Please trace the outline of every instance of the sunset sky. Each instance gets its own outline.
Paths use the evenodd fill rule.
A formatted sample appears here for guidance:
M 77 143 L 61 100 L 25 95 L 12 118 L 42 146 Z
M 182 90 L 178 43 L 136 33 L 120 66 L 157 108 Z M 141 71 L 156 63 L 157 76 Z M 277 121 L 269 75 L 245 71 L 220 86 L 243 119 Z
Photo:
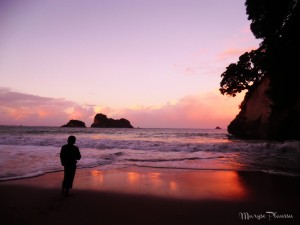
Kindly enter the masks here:
M 238 106 L 243 99 L 243 95 L 232 98 L 221 95 L 218 91 L 222 73 L 230 63 L 235 62 L 242 53 L 257 48 L 260 41 L 255 39 L 250 30 L 244 4 L 245 0 L 29 0 L 0 0 L 0 124 L 11 125 L 41 125 L 60 126 L 72 119 L 80 119 L 90 126 L 96 113 L 103 113 L 115 119 L 126 118 L 136 127 L 213 128 L 217 126 L 226 127 L 239 111 Z

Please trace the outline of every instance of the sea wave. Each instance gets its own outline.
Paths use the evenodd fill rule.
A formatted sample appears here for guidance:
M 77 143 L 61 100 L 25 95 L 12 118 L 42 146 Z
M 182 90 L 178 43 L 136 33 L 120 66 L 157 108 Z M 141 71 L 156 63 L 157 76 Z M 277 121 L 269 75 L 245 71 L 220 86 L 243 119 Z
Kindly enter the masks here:
M 258 171 L 267 171 L 275 173 L 300 175 L 300 141 L 290 141 L 281 142 L 256 140 L 256 141 L 232 139 L 228 137 L 228 133 L 224 130 L 190 129 L 121 129 L 63 128 L 33 127 L 0 127 L 0 164 L 1 168 L 0 175 L 0 180 L 32 176 L 54 171 L 62 170 L 59 158 L 60 147 L 66 143 L 67 138 L 71 133 L 77 137 L 76 145 L 80 148 L 83 157 L 78 163 L 78 168 L 98 167 L 111 169 L 129 166 L 138 166 L 203 170 L 235 170 Z

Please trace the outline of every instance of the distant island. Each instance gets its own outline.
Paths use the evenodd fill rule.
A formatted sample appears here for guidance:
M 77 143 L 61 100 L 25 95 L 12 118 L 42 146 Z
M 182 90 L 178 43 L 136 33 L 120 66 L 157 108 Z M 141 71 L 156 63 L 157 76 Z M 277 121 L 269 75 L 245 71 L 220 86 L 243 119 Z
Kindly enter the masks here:
M 79 120 L 70 120 L 68 123 L 60 127 L 86 127 L 85 123 Z
M 130 122 L 126 119 L 122 118 L 120 119 L 116 119 L 108 118 L 105 114 L 99 113 L 101 114 L 96 114 L 94 118 L 94 122 L 91 126 L 91 127 L 96 128 L 133 128 L 133 127 Z
M 104 114 L 100 113 L 95 115 L 93 124 L 90 126 L 93 128 L 133 128 L 133 127 L 130 122 L 126 119 L 123 118 L 119 119 L 115 119 L 109 118 Z M 71 120 L 66 124 L 65 124 L 60 127 L 80 127 L 85 128 L 86 126 L 84 122 L 79 120 Z

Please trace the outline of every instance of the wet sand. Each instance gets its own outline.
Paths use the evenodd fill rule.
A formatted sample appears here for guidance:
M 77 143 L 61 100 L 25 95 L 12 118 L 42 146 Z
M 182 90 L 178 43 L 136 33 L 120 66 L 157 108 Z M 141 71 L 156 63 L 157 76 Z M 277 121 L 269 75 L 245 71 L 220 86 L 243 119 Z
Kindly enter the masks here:
M 0 182 L 1 199 L 0 204 L 0 216 L 1 224 L 29 224 L 62 225 L 71 224 L 75 225 L 110 224 L 140 224 L 158 225 L 165 224 L 179 225 L 200 224 L 300 224 L 300 178 L 252 172 L 218 171 L 199 171 L 130 167 L 125 169 L 102 171 L 98 168 L 77 170 L 74 183 L 73 196 L 67 197 L 60 195 L 61 180 L 63 176 L 62 172 L 50 173 L 43 176 L 28 179 Z

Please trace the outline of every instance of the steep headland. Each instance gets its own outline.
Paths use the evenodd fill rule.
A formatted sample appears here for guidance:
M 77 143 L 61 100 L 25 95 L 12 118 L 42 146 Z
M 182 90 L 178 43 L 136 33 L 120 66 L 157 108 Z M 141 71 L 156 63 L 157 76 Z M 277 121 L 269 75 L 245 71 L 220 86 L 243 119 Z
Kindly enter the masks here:
M 281 1 L 276 1 L 276 4 L 270 4 L 269 1 L 260 1 L 246 0 L 245 5 L 248 18 L 251 22 L 250 27 L 252 32 L 256 38 L 262 40 L 258 48 L 245 53 L 240 56 L 237 63 L 232 63 L 227 67 L 225 72 L 221 76 L 222 78 L 220 92 L 233 97 L 237 94 L 244 90 L 248 90 L 244 100 L 241 105 L 241 111 L 228 127 L 230 133 L 242 138 L 259 139 L 273 139 L 280 140 L 295 139 L 300 140 L 300 103 L 299 70 L 300 34 L 298 31 L 300 26 L 300 1 L 289 0 Z
M 228 127 L 228 132 L 240 138 L 255 139 L 300 139 L 300 97 L 296 98 L 295 101 L 290 104 L 283 107 L 276 107 L 268 96 L 268 92 L 271 88 L 269 76 L 266 76 L 255 86 L 253 90 L 246 95 L 244 100 L 241 105 L 241 111 L 231 123 Z

